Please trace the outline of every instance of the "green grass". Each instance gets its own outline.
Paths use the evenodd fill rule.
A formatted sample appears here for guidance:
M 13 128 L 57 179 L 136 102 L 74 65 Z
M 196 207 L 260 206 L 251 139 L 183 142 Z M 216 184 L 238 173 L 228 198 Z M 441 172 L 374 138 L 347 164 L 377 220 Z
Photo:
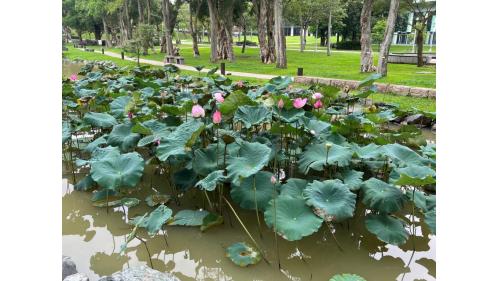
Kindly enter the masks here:
M 404 108 L 409 108 L 414 107 L 422 110 L 435 112 L 436 108 L 436 103 L 435 99 L 401 96 L 388 93 L 382 93 L 378 94 L 373 94 L 369 97 L 378 102 L 395 103 L 399 104 Z M 111 61 L 115 63 L 119 66 L 125 66 L 134 67 L 137 63 L 104 55 L 99 52 L 85 52 L 81 50 L 73 48 L 72 46 L 68 46 L 68 51 L 63 52 L 65 57 L 71 60 L 78 59 L 104 61 Z M 261 85 L 267 82 L 267 80 L 245 77 L 231 76 L 231 80 L 244 80 L 256 85 Z M 198 73 L 194 71 L 184 71 L 183 69 L 182 73 L 196 76 Z M 307 85 L 294 83 L 294 86 L 304 87 Z
M 359 52 L 336 52 L 329 56 L 324 53 L 304 52 L 289 50 L 287 51 L 288 69 L 277 69 L 274 64 L 262 64 L 260 61 L 258 48 L 247 48 L 243 55 L 240 47 L 235 47 L 234 50 L 236 57 L 235 63 L 226 61 L 226 70 L 229 72 L 234 71 L 276 75 L 295 75 L 298 67 L 304 67 L 304 75 L 311 76 L 352 80 L 362 80 L 371 74 L 359 73 L 359 67 L 360 56 Z M 388 69 L 388 76 L 378 81 L 385 83 L 432 88 L 436 88 L 436 66 L 415 67 L 415 65 L 401 64 L 389 64 Z M 190 44 L 183 44 L 179 46 L 181 50 L 181 54 L 185 59 L 185 64 L 190 66 L 203 65 L 208 68 L 218 65 L 209 63 L 210 49 L 207 45 L 200 46 L 200 56 L 196 58 L 192 56 L 192 49 Z M 163 61 L 165 55 L 159 52 L 159 48 L 156 48 L 156 52 L 142 57 L 153 60 Z M 122 50 L 116 48 L 109 50 L 118 53 Z M 375 63 L 378 59 L 378 54 L 375 52 Z

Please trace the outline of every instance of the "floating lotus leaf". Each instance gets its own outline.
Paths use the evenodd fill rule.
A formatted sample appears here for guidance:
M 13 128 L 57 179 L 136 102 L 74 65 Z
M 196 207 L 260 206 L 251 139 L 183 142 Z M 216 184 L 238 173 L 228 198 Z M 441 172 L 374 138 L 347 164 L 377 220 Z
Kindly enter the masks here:
M 431 231 L 432 234 L 436 234 L 436 211 L 437 210 L 433 209 L 432 210 L 425 213 L 425 222 Z
M 217 183 L 224 181 L 226 178 L 224 175 L 224 170 L 217 170 L 213 172 L 212 172 L 207 176 L 203 179 L 197 182 L 196 185 L 202 189 L 209 191 L 211 191 L 215 190 Z
M 243 92 L 239 90 L 233 92 L 226 97 L 224 103 L 220 104 L 219 109 L 223 115 L 229 115 L 233 113 L 237 110 L 239 106 L 250 105 L 255 105 L 256 103 L 243 93 Z
M 242 267 L 245 267 L 249 265 L 256 264 L 261 260 L 261 253 L 256 250 L 252 247 L 243 242 L 240 242 L 233 244 L 226 249 L 226 256 L 234 263 Z
M 197 176 L 195 172 L 191 169 L 184 168 L 174 173 L 173 177 L 173 181 L 175 184 L 177 188 L 184 192 L 185 191 L 196 185 L 197 181 Z
M 131 100 L 133 98 L 129 96 L 121 96 L 116 98 L 109 104 L 110 108 L 110 112 L 115 118 L 119 118 L 124 117 L 125 113 L 125 109 Z
M 209 213 L 208 211 L 204 210 L 182 210 L 175 214 L 174 218 L 173 216 L 173 221 L 169 224 L 172 225 L 193 226 L 200 226 L 203 224 L 203 220 Z
M 90 175 L 88 175 L 82 179 L 77 183 L 75 184 L 74 189 L 80 191 L 84 191 L 88 190 L 94 186 L 95 184 L 95 182 Z
M 136 151 L 131 153 L 123 154 L 110 154 L 92 164 L 90 173 L 94 181 L 95 181 L 101 186 L 105 188 L 114 190 L 121 187 L 135 187 L 140 180 L 144 169 L 144 160 Z
M 159 205 L 155 210 L 151 212 L 149 216 L 145 218 L 145 227 L 147 230 L 149 235 L 152 236 L 158 233 L 158 232 L 162 227 L 162 225 L 166 223 L 171 217 L 172 213 L 172 210 L 164 205 Z
M 264 217 L 267 225 L 272 228 L 276 227 L 277 233 L 285 239 L 289 241 L 294 241 L 299 240 L 306 236 L 308 236 L 318 231 L 322 224 L 323 220 L 314 214 L 312 210 L 306 205 L 306 201 L 304 199 L 294 198 L 286 196 L 278 196 L 277 199 L 270 201 L 264 214 Z M 275 223 L 274 214 L 274 204 L 276 204 L 276 220 L 277 224 Z
M 106 113 L 89 112 L 84 115 L 83 121 L 86 123 L 91 125 L 95 127 L 109 128 L 113 126 L 118 124 L 118 123 L 114 117 Z
M 71 138 L 72 132 L 71 126 L 69 122 L 63 122 L 62 125 L 62 144 L 63 144 Z
M 281 120 L 287 123 L 291 123 L 296 122 L 302 117 L 304 116 L 305 112 L 304 110 L 300 109 L 293 108 L 288 110 L 284 109 L 280 111 L 279 112 L 279 116 Z
M 123 124 L 115 125 L 112 130 L 108 137 L 107 142 L 110 145 L 119 147 L 122 152 L 126 152 L 132 150 L 136 145 L 140 138 L 140 135 L 131 131 L 133 124 L 128 122 L 127 124 Z
M 291 178 L 287 180 L 286 184 L 282 185 L 280 189 L 280 196 L 282 197 L 287 196 L 289 197 L 303 199 L 303 192 L 306 187 L 309 181 L 302 179 L 295 178 Z
M 368 206 L 372 209 L 384 213 L 388 213 L 395 212 L 399 210 L 403 207 L 405 201 L 405 197 L 401 190 L 396 187 L 378 179 L 374 178 L 370 178 L 370 179 L 364 182 L 361 189 L 363 198 L 363 203 Z
M 362 172 L 350 169 L 349 169 L 342 171 L 340 175 L 344 183 L 348 186 L 351 191 L 355 191 L 359 190 L 363 182 L 362 178 L 364 173 Z
M 152 207 L 156 206 L 160 204 L 164 204 L 168 203 L 171 199 L 171 197 L 170 195 L 162 194 L 154 194 L 147 196 L 145 200 L 147 205 L 151 207 Z
M 336 164 L 340 167 L 343 167 L 349 165 L 353 152 L 348 148 L 334 144 L 332 143 L 327 155 L 327 150 L 326 143 L 316 144 L 308 145 L 305 151 L 300 155 L 299 162 L 299 168 L 302 173 L 307 174 L 311 168 L 312 169 L 318 171 L 322 171 L 326 164 L 332 165 Z M 328 159 L 326 158 L 328 154 Z
M 177 127 L 176 130 L 169 134 L 161 143 L 158 147 L 156 153 L 157 157 L 162 161 L 166 161 L 170 156 L 182 155 L 186 155 L 186 147 L 191 147 L 194 143 L 201 132 L 205 128 L 202 122 L 193 119 Z
M 339 222 L 349 218 L 353 217 L 356 203 L 356 195 L 350 191 L 347 185 L 343 184 L 340 180 L 336 179 L 337 180 L 328 180 L 321 182 L 316 180 L 308 184 L 304 191 L 304 196 L 308 205 L 313 206 L 315 213 L 326 221 L 332 221 Z
M 428 162 L 427 160 L 409 148 L 405 146 L 396 143 L 394 144 L 389 144 L 385 145 L 381 148 L 384 154 L 389 157 L 393 160 L 397 162 L 398 165 L 402 164 L 420 166 Z
M 203 232 L 215 226 L 223 224 L 224 220 L 223 217 L 217 214 L 213 213 L 210 213 L 204 217 L 203 220 L 201 227 L 200 225 L 200 230 Z
M 268 202 L 273 198 L 274 190 L 274 186 L 271 182 L 272 173 L 265 171 L 260 171 L 254 175 L 246 178 L 238 185 L 232 184 L 231 191 L 230 193 L 233 200 L 240 205 L 241 208 L 255 210 L 256 202 L 258 209 L 262 211 L 266 209 Z M 254 176 L 255 178 L 255 191 L 254 188 Z
M 84 149 L 85 152 L 91 153 L 95 150 L 102 145 L 107 144 L 107 139 L 108 135 L 106 134 L 96 139 L 88 144 Z
M 419 166 L 411 165 L 406 167 L 397 169 L 398 174 L 399 172 L 400 178 L 394 183 L 397 185 L 425 186 L 426 185 L 431 184 L 436 182 L 435 177 L 435 171 L 427 166 Z
M 365 281 L 367 280 L 358 275 L 354 274 L 349 274 L 345 273 L 343 274 L 337 274 L 331 277 L 329 281 Z
M 242 122 L 246 129 L 250 128 L 254 125 L 259 125 L 265 123 L 270 122 L 271 118 L 271 112 L 263 106 L 239 106 L 234 116 L 234 120 L 235 122 L 239 121 Z
M 271 154 L 271 148 L 265 145 L 256 142 L 252 143 L 244 141 L 242 141 L 239 151 L 239 156 L 231 156 L 227 158 L 228 167 L 227 165 L 228 176 L 232 178 L 233 182 L 237 181 L 241 178 L 247 178 L 255 174 L 265 166 L 269 162 Z
M 404 226 L 404 222 L 399 219 L 393 217 L 388 215 L 382 214 L 370 214 L 366 216 L 365 225 L 368 231 L 375 235 L 382 241 L 391 244 L 396 245 L 400 245 L 406 242 L 409 235 Z
M 129 208 L 136 206 L 140 203 L 140 200 L 136 198 L 122 198 L 120 204 L 120 205 L 125 206 Z

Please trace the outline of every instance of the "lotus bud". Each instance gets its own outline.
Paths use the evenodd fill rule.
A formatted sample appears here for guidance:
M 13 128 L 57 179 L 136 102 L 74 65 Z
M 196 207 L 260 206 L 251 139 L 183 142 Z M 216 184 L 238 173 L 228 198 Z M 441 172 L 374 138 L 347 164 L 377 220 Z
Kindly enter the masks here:
M 155 145 L 158 146 L 160 145 L 160 139 L 158 139 L 155 141 Z
M 216 124 L 222 123 L 221 122 L 222 119 L 221 112 L 217 110 L 213 115 L 213 123 Z
M 133 114 L 130 110 L 128 113 L 128 118 L 131 119 L 133 118 Z
M 282 109 L 284 107 L 284 103 L 283 99 L 281 99 L 278 101 L 278 105 L 277 105 L 279 109 Z
M 214 93 L 214 98 L 215 98 L 217 102 L 221 103 L 225 102 L 224 101 L 223 93 L 221 92 L 218 92 Z
M 332 143 L 328 142 L 324 144 L 326 145 L 325 146 L 327 150 L 328 151 L 329 151 L 333 145 Z
M 72 81 L 76 81 L 78 79 L 77 74 L 73 74 L 75 73 L 71 74 L 70 79 Z
M 319 99 L 313 104 L 315 105 L 313 105 L 315 109 L 318 109 L 323 107 L 323 105 L 320 99 Z
M 316 99 L 321 99 L 323 96 L 321 93 L 317 92 L 313 94 L 312 97 L 313 99 L 318 100 Z
M 197 104 L 192 107 L 192 116 L 195 118 L 201 117 L 205 117 L 205 112 L 203 108 L 199 105 Z
M 277 183 L 277 180 L 275 176 L 273 175 L 272 175 L 270 180 L 273 185 Z

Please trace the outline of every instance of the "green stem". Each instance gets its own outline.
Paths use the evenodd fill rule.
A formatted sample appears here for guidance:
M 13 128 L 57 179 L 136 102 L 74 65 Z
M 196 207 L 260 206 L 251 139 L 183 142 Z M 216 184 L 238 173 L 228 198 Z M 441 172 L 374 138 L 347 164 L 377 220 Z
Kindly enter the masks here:
M 261 229 L 261 225 L 259 216 L 259 212 L 258 207 L 256 193 L 257 195 L 256 186 L 256 178 L 254 174 L 253 179 L 253 183 L 254 199 L 256 215 L 258 226 L 259 233 L 261 238 L 263 237 Z

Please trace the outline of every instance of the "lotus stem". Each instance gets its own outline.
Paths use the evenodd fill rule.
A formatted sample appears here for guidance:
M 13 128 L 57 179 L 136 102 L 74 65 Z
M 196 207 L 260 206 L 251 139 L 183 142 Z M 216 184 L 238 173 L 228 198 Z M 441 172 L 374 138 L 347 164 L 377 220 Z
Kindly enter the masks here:
M 334 233 L 335 233 L 335 229 L 334 228 L 333 223 L 325 220 L 326 224 L 330 230 L 331 233 L 333 238 L 339 249 L 343 252 L 343 249 L 337 239 Z
M 203 192 L 205 195 L 208 201 L 209 206 L 212 212 L 213 211 L 214 211 L 213 205 L 210 199 L 206 190 L 204 188 Z
M 169 247 L 169 246 L 166 236 L 166 230 L 165 229 L 161 229 L 163 230 L 163 235 L 162 235 L 164 239 L 166 246 Z
M 277 224 L 276 199 L 277 195 L 276 188 L 276 184 L 274 184 L 273 187 L 273 196 L 274 218 L 274 234 L 276 251 L 278 262 L 278 269 L 281 270 L 281 264 L 280 259 L 278 242 L 277 233 Z
M 154 269 L 152 262 L 151 255 L 148 247 L 146 241 L 137 236 L 133 236 L 136 238 L 144 244 L 147 252 L 148 254 L 148 256 L 151 268 Z
M 232 206 L 227 199 L 226 199 L 224 195 L 223 198 L 224 200 L 231 210 L 242 227 L 251 240 L 259 251 L 260 251 L 265 262 L 270 265 L 270 263 L 267 259 L 264 254 L 264 252 L 260 246 L 258 244 L 245 226 L 244 224 Z
M 413 185 L 412 199 L 413 203 L 412 206 L 412 226 L 413 230 L 412 241 L 413 251 L 415 251 L 415 237 L 416 233 L 415 224 L 415 191 L 416 187 L 414 186 Z
M 259 233 L 261 238 L 263 238 L 262 232 L 261 229 L 261 225 L 259 215 L 257 200 L 256 193 L 257 195 L 256 186 L 256 179 L 254 174 L 253 179 L 253 183 L 254 199 L 256 215 L 258 226 Z

